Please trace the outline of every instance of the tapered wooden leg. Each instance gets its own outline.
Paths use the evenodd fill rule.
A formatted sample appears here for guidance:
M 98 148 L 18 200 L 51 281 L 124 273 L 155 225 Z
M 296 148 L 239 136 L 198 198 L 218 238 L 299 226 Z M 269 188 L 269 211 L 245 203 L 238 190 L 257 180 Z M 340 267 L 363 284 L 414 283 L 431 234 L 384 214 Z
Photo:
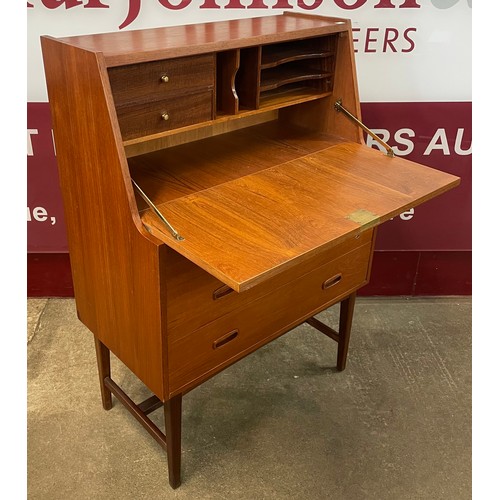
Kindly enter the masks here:
M 356 294 L 355 292 L 345 299 L 341 301 L 340 309 L 339 330 L 338 352 L 337 357 L 337 370 L 341 371 L 345 370 L 348 351 L 351 330 Z
M 106 386 L 104 381 L 106 377 L 110 377 L 110 350 L 96 337 L 94 337 L 99 379 L 103 409 L 108 410 L 112 409 L 112 394 L 109 388 Z
M 166 444 L 168 462 L 169 480 L 170 486 L 175 489 L 181 484 L 181 432 L 182 410 L 182 395 L 178 395 L 164 403 L 165 424 Z

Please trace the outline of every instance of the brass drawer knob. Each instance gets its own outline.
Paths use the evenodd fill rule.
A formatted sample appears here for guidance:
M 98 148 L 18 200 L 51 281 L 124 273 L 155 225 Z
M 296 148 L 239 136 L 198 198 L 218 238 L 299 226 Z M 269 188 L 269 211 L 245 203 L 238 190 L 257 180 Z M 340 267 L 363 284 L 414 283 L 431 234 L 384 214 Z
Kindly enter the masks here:
M 166 112 L 161 115 L 161 116 L 163 120 L 167 121 L 169 118 L 168 112 L 167 114 Z
M 161 76 L 161 80 L 165 83 L 168 83 L 169 82 L 169 78 L 168 75 L 165 74 Z

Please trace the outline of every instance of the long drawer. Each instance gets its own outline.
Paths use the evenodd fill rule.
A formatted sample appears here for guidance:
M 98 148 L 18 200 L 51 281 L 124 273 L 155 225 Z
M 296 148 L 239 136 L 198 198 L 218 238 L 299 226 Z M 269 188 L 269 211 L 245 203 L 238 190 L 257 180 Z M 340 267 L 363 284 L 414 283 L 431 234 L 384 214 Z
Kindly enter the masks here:
M 112 91 L 116 107 L 139 101 L 148 101 L 164 99 L 180 92 L 188 92 L 196 89 L 203 90 L 214 87 L 215 77 L 215 64 L 214 54 L 203 55 L 156 61 L 111 68 L 108 71 Z
M 173 250 L 169 250 L 169 265 L 166 271 L 168 312 L 167 323 L 170 337 L 177 339 L 191 332 L 229 312 L 252 302 L 280 287 L 328 263 L 372 241 L 373 230 L 368 230 L 353 237 L 326 251 L 320 252 L 301 264 L 279 274 L 261 284 L 241 293 L 236 292 Z
M 302 276 L 249 303 L 235 309 L 193 332 L 182 336 L 168 335 L 169 391 L 171 395 L 188 389 L 269 341 L 292 328 L 311 316 L 341 299 L 342 297 L 366 283 L 371 251 L 371 243 L 367 243 L 346 254 L 313 270 Z

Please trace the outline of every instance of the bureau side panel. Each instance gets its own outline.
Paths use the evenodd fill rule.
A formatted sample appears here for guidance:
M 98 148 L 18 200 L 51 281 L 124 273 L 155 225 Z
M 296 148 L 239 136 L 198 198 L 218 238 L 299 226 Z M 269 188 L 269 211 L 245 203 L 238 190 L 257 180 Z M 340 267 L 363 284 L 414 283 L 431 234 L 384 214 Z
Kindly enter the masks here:
M 107 75 L 100 55 L 70 46 L 47 37 L 42 37 L 42 45 L 47 84 L 53 122 L 61 191 L 63 199 L 78 318 L 160 398 L 164 396 L 160 287 L 160 262 L 165 254 L 161 245 L 144 232 L 139 221 L 123 149 L 111 100 Z

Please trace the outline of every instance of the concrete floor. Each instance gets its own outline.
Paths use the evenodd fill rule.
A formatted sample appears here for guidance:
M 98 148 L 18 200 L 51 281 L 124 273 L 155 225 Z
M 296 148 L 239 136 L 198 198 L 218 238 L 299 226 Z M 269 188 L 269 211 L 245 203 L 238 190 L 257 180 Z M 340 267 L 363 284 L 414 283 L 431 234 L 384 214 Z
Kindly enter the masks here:
M 336 343 L 304 324 L 243 360 L 185 396 L 183 403 L 182 486 L 174 492 L 168 485 L 165 453 L 115 399 L 113 410 L 106 412 L 101 407 L 92 335 L 77 319 L 73 299 L 33 299 L 28 301 L 28 498 L 35 500 L 122 499 L 338 499 L 343 500 L 378 499 L 471 499 L 471 302 L 470 298 L 358 298 L 346 371 L 339 373 L 335 371 Z M 150 395 L 116 358 L 112 359 L 113 376 L 137 402 Z M 323 320 L 332 323 L 339 313 L 337 305 L 321 314 Z M 158 426 L 163 429 L 161 410 L 151 414 Z

